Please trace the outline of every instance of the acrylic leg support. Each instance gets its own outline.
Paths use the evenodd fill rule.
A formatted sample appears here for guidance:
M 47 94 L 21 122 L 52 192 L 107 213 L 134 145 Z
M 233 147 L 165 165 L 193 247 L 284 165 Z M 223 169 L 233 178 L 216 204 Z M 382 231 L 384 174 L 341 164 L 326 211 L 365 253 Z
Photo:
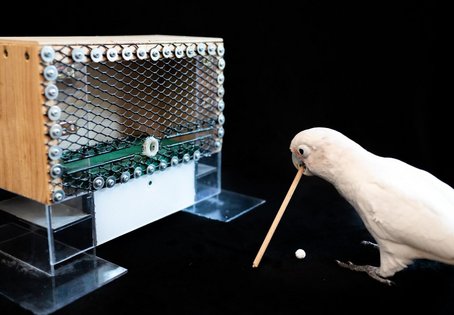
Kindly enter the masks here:
M 0 202 L 0 294 L 36 314 L 47 314 L 55 311 L 126 273 L 125 269 L 95 256 L 94 250 L 96 242 L 93 227 L 93 209 L 87 208 L 87 196 L 75 199 L 61 204 L 50 206 L 43 205 L 25 198 L 16 196 Z
M 221 189 L 221 152 L 208 157 L 204 158 L 199 161 L 196 166 L 196 197 L 195 204 L 185 209 L 184 211 L 190 213 L 219 221 L 228 222 L 235 219 L 264 203 L 265 200 Z

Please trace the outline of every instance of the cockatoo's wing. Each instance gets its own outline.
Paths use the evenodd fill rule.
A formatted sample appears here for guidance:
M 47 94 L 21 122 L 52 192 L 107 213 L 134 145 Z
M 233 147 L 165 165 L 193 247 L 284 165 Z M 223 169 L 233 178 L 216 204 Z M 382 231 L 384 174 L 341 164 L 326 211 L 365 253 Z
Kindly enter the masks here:
M 409 247 L 415 249 L 414 258 L 425 258 L 439 260 L 454 264 L 454 190 L 431 174 L 413 167 L 398 160 L 382 157 L 373 172 L 364 177 L 357 196 L 363 196 L 358 199 L 356 206 L 369 213 L 368 219 L 374 233 L 379 240 L 393 242 L 397 244 L 404 244 Z

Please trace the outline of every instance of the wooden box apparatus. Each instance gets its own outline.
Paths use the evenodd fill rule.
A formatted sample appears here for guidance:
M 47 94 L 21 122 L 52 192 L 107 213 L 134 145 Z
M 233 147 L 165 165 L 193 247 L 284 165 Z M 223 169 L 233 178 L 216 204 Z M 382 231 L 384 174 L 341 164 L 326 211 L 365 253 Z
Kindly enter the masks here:
M 58 37 L 0 38 L 0 188 L 47 205 L 61 202 L 73 197 L 96 191 L 110 189 L 141 177 L 209 156 L 221 150 L 224 131 L 223 71 L 225 66 L 223 41 L 219 38 L 210 38 L 154 35 L 150 36 L 92 37 Z
M 37 314 L 51 313 L 126 273 L 126 269 L 96 256 L 96 247 L 178 211 L 182 211 L 227 223 L 261 204 L 264 200 L 221 189 L 221 159 L 224 131 L 224 46 L 221 38 L 156 36 L 0 38 L 0 280 L 0 296 L 4 296 Z M 155 254 L 139 248 L 145 257 Z

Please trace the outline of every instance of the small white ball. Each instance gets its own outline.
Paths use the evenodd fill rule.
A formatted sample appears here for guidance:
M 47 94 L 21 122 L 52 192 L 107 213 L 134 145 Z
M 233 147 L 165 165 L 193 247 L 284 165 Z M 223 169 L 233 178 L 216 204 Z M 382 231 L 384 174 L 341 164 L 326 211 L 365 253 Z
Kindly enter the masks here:
M 306 252 L 302 249 L 298 249 L 297 251 L 296 249 L 295 256 L 299 259 L 304 259 L 306 256 Z

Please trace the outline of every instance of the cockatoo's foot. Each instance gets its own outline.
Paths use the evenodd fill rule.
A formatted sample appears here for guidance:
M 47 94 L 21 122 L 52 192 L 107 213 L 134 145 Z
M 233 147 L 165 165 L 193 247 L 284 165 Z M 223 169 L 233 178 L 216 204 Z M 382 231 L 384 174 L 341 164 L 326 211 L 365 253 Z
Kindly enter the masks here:
M 395 284 L 391 281 L 387 279 L 381 277 L 378 273 L 378 267 L 376 267 L 368 265 L 355 265 L 351 262 L 349 261 L 346 263 L 336 260 L 339 266 L 355 271 L 366 272 L 369 276 L 378 281 L 385 284 L 389 285 L 390 286 Z
M 377 249 L 379 248 L 378 244 L 368 241 L 362 241 L 361 244 L 366 246 L 370 246 Z

